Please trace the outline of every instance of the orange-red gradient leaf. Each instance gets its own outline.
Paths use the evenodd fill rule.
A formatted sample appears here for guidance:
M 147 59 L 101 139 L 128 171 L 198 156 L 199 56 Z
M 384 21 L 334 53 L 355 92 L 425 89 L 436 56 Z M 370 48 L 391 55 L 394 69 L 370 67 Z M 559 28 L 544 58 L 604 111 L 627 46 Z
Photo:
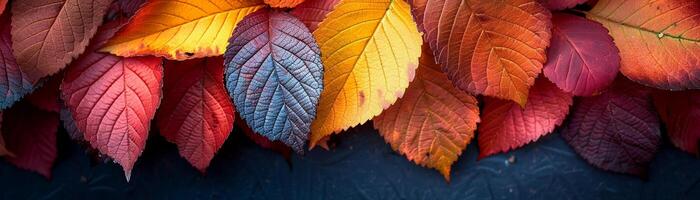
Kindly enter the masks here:
M 613 84 L 610 89 L 600 95 L 591 97 L 584 97 L 578 100 L 573 109 L 567 124 L 560 132 L 563 137 L 581 157 L 593 165 L 605 170 L 642 176 L 646 173 L 648 166 L 658 149 L 661 141 L 659 120 L 654 110 L 648 91 L 644 88 L 622 78 L 618 78 Z
M 523 107 L 511 101 L 504 100 L 486 97 L 482 114 L 483 121 L 479 126 L 478 142 L 480 151 L 479 157 L 481 158 L 520 147 L 538 139 L 542 136 L 552 132 L 556 126 L 560 125 L 564 120 L 569 112 L 569 108 L 572 103 L 572 95 L 563 91 L 543 77 L 539 77 L 536 81 L 535 85 L 530 89 L 530 93 L 526 105 Z
M 312 32 L 318 28 L 318 24 L 322 22 L 326 17 L 335 7 L 341 0 L 307 0 L 295 7 L 290 13 L 296 17 L 305 24 L 310 31 Z
M 546 59 L 546 49 L 550 41 L 551 13 L 534 0 L 413 0 L 414 8 L 413 12 L 418 22 L 422 23 L 425 38 L 433 51 L 436 59 L 448 76 L 458 88 L 470 92 L 499 98 L 512 100 L 522 105 L 526 102 L 529 87 L 534 84 L 535 79 L 540 72 Z
M 234 118 L 234 110 L 224 86 L 224 66 L 222 57 L 211 57 L 213 58 L 196 59 L 180 62 L 169 62 L 165 64 L 163 96 L 163 102 L 157 114 L 157 121 L 160 132 L 168 141 L 177 144 L 181 156 L 201 172 L 205 172 L 211 160 L 226 140 L 233 128 Z
M 653 94 L 653 98 L 656 109 L 662 121 L 665 125 L 670 141 L 677 147 L 687 152 L 700 155 L 698 145 L 700 142 L 700 123 L 698 123 L 700 119 L 700 91 L 696 90 L 689 91 L 674 92 L 664 91 L 658 91 Z
M 106 53 L 97 52 L 100 45 L 115 32 L 119 25 L 119 21 L 103 25 L 100 29 L 100 34 L 93 41 L 87 53 L 82 55 L 68 67 L 61 87 L 62 91 L 62 98 L 71 112 L 78 129 L 84 133 L 85 138 L 91 145 L 102 153 L 111 157 L 124 168 L 127 180 L 129 179 L 132 167 L 145 147 L 151 121 L 160 102 L 162 79 L 162 64 L 160 58 L 150 57 L 122 58 Z
M 544 75 L 561 89 L 572 94 L 582 96 L 589 96 L 599 93 L 613 82 L 618 73 L 620 64 L 619 51 L 613 42 L 612 38 L 608 35 L 608 31 L 600 24 L 575 15 L 560 13 L 554 13 L 553 20 L 552 37 L 548 51 L 548 60 L 544 67 Z
M 4 112 L 3 111 L 2 133 L 8 149 L 14 155 L 6 157 L 7 161 L 20 168 L 30 170 L 38 173 L 47 178 L 51 178 L 51 169 L 57 157 L 57 150 L 56 137 L 59 121 L 58 113 L 44 111 L 33 106 L 26 102 L 21 102 Z
M 19 0 L 12 2 L 12 40 L 13 52 L 22 71 L 26 73 L 31 81 L 35 83 L 41 78 L 58 72 L 84 51 L 90 40 L 97 30 L 112 0 Z
M 600 0 L 592 10 L 586 14 L 588 18 L 597 21 L 610 30 L 611 35 L 620 51 L 621 62 L 620 71 L 629 78 L 639 83 L 658 88 L 670 90 L 695 89 L 700 89 L 700 1 L 694 0 L 636 0 L 632 1 L 610 0 Z
M 276 8 L 293 8 L 301 3 L 305 1 L 306 0 L 264 0 L 265 3 L 271 7 Z
M 448 180 L 450 179 L 450 168 L 473 137 L 477 122 L 479 122 L 479 110 L 476 98 L 454 87 L 434 61 L 435 60 L 425 44 L 420 60 L 420 64 L 416 72 L 416 76 L 407 89 L 404 96 L 378 116 L 373 119 L 374 126 L 384 138 L 394 149 L 404 155 L 410 160 L 420 165 L 436 169 Z
M 150 0 L 133 16 L 129 24 L 117 33 L 102 49 L 116 55 L 128 57 L 143 55 L 153 55 L 178 60 L 222 55 L 225 51 L 228 40 L 238 22 L 248 14 L 253 12 L 265 5 L 262 0 Z

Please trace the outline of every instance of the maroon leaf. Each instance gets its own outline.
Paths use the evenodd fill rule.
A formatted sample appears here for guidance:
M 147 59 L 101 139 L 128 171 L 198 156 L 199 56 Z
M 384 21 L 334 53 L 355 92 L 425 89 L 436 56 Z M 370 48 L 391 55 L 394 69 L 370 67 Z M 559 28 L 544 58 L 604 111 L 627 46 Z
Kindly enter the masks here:
M 598 23 L 584 18 L 573 15 L 560 13 L 555 13 L 553 19 L 553 24 L 551 45 L 548 51 L 548 60 L 544 67 L 544 75 L 559 87 L 565 91 L 581 96 L 588 96 L 596 94 L 604 89 L 613 82 L 619 70 L 620 64 L 620 60 L 619 51 L 608 34 L 608 30 Z
M 680 92 L 658 91 L 653 94 L 653 99 L 657 110 L 661 119 L 664 123 L 668 134 L 672 143 L 679 148 L 685 151 L 699 155 L 698 144 L 700 141 L 700 123 L 698 123 L 700 119 L 700 91 L 696 90 L 689 90 Z
M 305 24 L 308 29 L 312 32 L 318 28 L 318 24 L 326 18 L 327 14 L 331 12 L 334 8 L 341 0 L 307 0 L 302 3 L 296 6 L 290 13 L 299 19 L 303 23 Z
M 7 143 L 7 149 L 15 155 L 5 159 L 17 167 L 37 172 L 47 178 L 51 178 L 51 169 L 57 156 L 56 135 L 59 121 L 59 117 L 57 113 L 44 111 L 36 108 L 25 102 L 21 102 L 11 108 L 3 113 L 2 133 Z
M 261 147 L 267 149 L 269 149 L 282 155 L 285 159 L 289 160 L 291 156 L 292 152 L 292 148 L 280 141 L 272 141 L 264 136 L 257 133 L 250 128 L 245 121 L 237 115 L 235 123 L 242 131 L 245 135 L 255 143 Z
M 36 90 L 31 94 L 27 96 L 27 100 L 35 106 L 46 111 L 54 112 L 59 113 L 62 105 L 59 102 L 59 89 L 63 76 L 55 75 L 42 84 L 39 89 Z
M 2 14 L 5 9 L 6 5 L 8 1 L 9 0 L 0 0 L 0 14 Z
M 581 98 L 574 108 L 570 121 L 561 133 L 564 138 L 573 148 L 577 153 L 590 163 L 602 169 L 611 171 L 636 175 L 645 175 L 649 163 L 658 149 L 660 142 L 660 129 L 658 119 L 654 112 L 648 91 L 626 80 L 618 80 L 611 89 L 598 96 Z
M 562 10 L 575 7 L 576 5 L 581 4 L 586 2 L 588 0 L 538 0 L 542 5 L 551 10 Z
M 11 31 L 10 12 L 0 15 L 0 95 L 0 109 L 5 109 L 33 90 L 33 85 L 29 80 L 26 73 L 23 73 L 16 60 L 12 52 L 12 43 L 10 31 Z M 1 1 L 0 5 L 3 5 Z

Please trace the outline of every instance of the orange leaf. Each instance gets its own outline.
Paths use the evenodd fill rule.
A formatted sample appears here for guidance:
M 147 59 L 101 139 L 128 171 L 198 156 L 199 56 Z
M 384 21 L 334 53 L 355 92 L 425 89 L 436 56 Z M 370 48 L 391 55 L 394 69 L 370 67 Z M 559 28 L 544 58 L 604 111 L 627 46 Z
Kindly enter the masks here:
M 264 0 L 265 3 L 274 8 L 292 8 L 298 5 L 303 2 L 305 1 L 303 0 Z
M 479 118 L 479 110 L 476 98 L 454 87 L 445 74 L 440 71 L 440 66 L 434 63 L 434 59 L 425 44 L 423 53 L 420 59 L 420 64 L 416 72 L 416 77 L 407 89 L 405 95 L 397 101 L 380 115 L 374 118 L 374 126 L 391 146 L 395 150 L 403 154 L 409 159 L 420 165 L 436 169 L 442 173 L 445 179 L 449 180 L 451 164 L 456 161 L 463 150 L 471 140 Z
M 20 0 L 12 2 L 12 28 L 11 32 L 13 52 L 20 67 L 27 75 L 32 83 L 37 83 L 40 78 L 56 73 L 84 51 L 90 40 L 97 30 L 112 0 Z
M 659 88 L 672 90 L 689 89 L 700 89 L 700 34 L 700 1 L 694 0 L 665 0 L 661 1 L 647 0 L 624 1 L 614 0 L 600 0 L 592 10 L 587 14 L 588 18 L 597 21 L 610 30 L 610 34 L 613 38 L 620 51 L 621 62 L 620 71 L 629 78 L 642 84 Z
M 551 23 L 551 13 L 534 0 L 453 0 L 413 0 L 414 8 L 413 12 L 418 22 L 422 24 L 426 39 L 432 49 L 437 61 L 441 64 L 448 76 L 458 88 L 477 94 L 482 94 L 515 101 L 521 105 L 525 104 L 530 86 L 534 84 L 535 79 L 540 72 L 546 59 L 546 54 L 545 50 L 549 43 Z
M 262 0 L 150 0 L 132 18 L 130 23 L 117 33 L 108 43 L 103 46 L 103 51 L 107 51 L 119 56 L 129 57 L 141 55 L 153 55 L 178 60 L 222 55 L 226 48 L 227 42 L 231 35 L 236 24 L 245 16 L 264 6 Z

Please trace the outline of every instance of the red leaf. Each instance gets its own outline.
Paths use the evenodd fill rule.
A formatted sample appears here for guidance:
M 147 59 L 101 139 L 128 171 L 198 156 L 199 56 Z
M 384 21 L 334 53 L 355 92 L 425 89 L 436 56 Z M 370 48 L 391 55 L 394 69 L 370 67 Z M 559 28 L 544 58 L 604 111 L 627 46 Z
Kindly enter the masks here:
M 136 11 L 141 8 L 146 1 L 147 0 L 116 0 L 111 4 L 110 9 L 110 13 L 117 14 L 121 17 L 130 17 L 134 15 L 135 15 Z
M 0 14 L 2 14 L 4 12 L 6 5 L 8 1 L 9 0 L 0 0 Z
M 0 156 L 14 156 L 14 154 L 13 154 L 7 149 L 6 144 L 4 140 L 4 137 L 1 131 L 0 130 Z M 0 126 L 2 123 L 2 113 L 0 113 Z M 1 127 L 0 129 L 1 130 Z
M 265 149 L 269 149 L 282 155 L 285 159 L 289 160 L 291 156 L 292 152 L 292 148 L 280 141 L 272 141 L 267 138 L 266 137 L 255 132 L 245 123 L 245 121 L 240 118 L 237 113 L 237 120 L 235 120 L 235 124 L 242 130 L 245 135 L 255 143 Z
M 27 100 L 35 106 L 46 111 L 54 112 L 59 113 L 62 105 L 59 102 L 59 87 L 62 80 L 63 76 L 56 75 L 51 77 L 38 89 L 28 96 L 27 95 Z
M 325 19 L 327 15 L 331 12 L 340 1 L 341 0 L 307 0 L 302 3 L 296 6 L 290 13 L 296 17 L 305 24 L 308 29 L 312 32 L 318 28 L 318 24 Z
M 551 10 L 564 10 L 570 8 L 572 8 L 579 4 L 581 4 L 587 2 L 587 0 L 538 0 L 539 4 L 540 3 L 547 8 Z
M 211 160 L 226 140 L 233 128 L 234 118 L 234 110 L 223 83 L 224 71 L 223 57 L 214 57 L 190 60 L 182 62 L 168 62 L 165 66 L 165 84 L 163 92 L 164 100 L 158 113 L 157 121 L 161 133 L 168 141 L 177 144 L 181 156 L 188 160 L 193 166 L 202 172 L 205 171 Z
M 653 109 L 648 92 L 644 89 L 626 80 L 617 80 L 611 89 L 598 96 L 581 98 L 574 107 L 570 121 L 561 133 L 564 138 L 573 148 L 577 153 L 590 163 L 602 169 L 617 172 L 638 175 L 644 175 L 648 165 L 657 150 L 660 143 L 660 129 L 658 119 Z
M 51 169 L 57 157 L 56 135 L 58 127 L 59 117 L 57 113 L 44 111 L 36 108 L 25 102 L 16 105 L 3 113 L 4 120 L 2 126 L 2 132 L 7 143 L 7 147 L 15 156 L 5 158 L 11 163 L 17 167 L 37 172 L 47 178 L 51 178 Z
M 86 139 L 91 145 L 102 153 L 111 157 L 123 167 L 128 181 L 131 169 L 144 148 L 150 126 L 150 122 L 159 104 L 161 96 L 162 74 L 162 66 L 161 59 L 153 57 L 140 57 L 126 58 L 114 56 L 110 54 L 97 52 L 98 48 L 121 26 L 123 20 L 106 24 L 102 27 L 90 46 L 88 53 L 82 55 L 67 69 L 62 85 L 62 98 L 71 112 L 79 130 L 84 133 Z
M 565 119 L 569 111 L 569 108 L 572 103 L 572 96 L 558 88 L 543 77 L 539 77 L 536 81 L 535 85 L 530 89 L 530 94 L 524 108 L 517 103 L 510 101 L 486 97 L 484 109 L 482 113 L 483 122 L 479 126 L 478 142 L 480 150 L 479 158 L 481 158 L 519 147 L 536 140 L 542 136 L 548 134 Z
M 668 134 L 672 143 L 679 148 L 685 151 L 699 155 L 698 144 L 700 141 L 700 123 L 698 123 L 698 119 L 700 119 L 700 91 L 696 90 L 690 90 L 688 91 L 679 92 L 659 91 L 654 93 L 653 98 L 655 105 L 661 119 L 664 123 Z
M 15 57 L 12 53 L 12 43 L 10 31 L 11 31 L 10 12 L 0 16 L 0 95 L 0 109 L 4 109 L 12 105 L 22 97 L 29 93 L 33 90 L 33 85 L 28 79 L 26 73 L 23 73 L 16 61 Z M 4 5 L 1 2 L 0 5 Z
M 584 18 L 568 14 L 558 13 L 553 15 L 553 24 L 551 45 L 548 51 L 548 61 L 544 67 L 544 75 L 563 90 L 581 96 L 589 96 L 600 92 L 613 82 L 619 70 L 620 64 L 619 51 L 608 34 L 608 30 L 598 23 Z
M 81 54 L 101 23 L 111 0 L 20 0 L 12 2 L 12 28 L 12 38 L 14 54 L 23 72 L 26 72 L 32 83 L 36 83 L 40 78 L 56 73 L 67 65 L 75 57 Z

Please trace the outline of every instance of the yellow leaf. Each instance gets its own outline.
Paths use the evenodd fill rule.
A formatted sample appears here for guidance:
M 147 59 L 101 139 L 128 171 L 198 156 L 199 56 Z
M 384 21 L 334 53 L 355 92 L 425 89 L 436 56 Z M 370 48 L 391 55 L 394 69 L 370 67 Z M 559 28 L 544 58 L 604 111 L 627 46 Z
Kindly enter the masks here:
M 409 5 L 404 0 L 344 0 L 331 12 L 314 33 L 321 49 L 322 59 L 324 66 L 324 89 L 321 96 L 316 120 L 312 124 L 310 147 L 314 147 L 317 142 L 324 137 L 341 131 L 365 122 L 377 115 L 400 98 L 414 75 L 421 52 L 422 39 L 412 18 Z
M 153 55 L 178 60 L 222 55 L 225 51 L 227 43 L 237 23 L 248 14 L 253 12 L 265 5 L 262 0 L 150 0 L 142 7 L 125 27 L 121 30 L 103 47 L 102 51 L 107 51 L 115 55 L 127 57 L 143 55 Z

